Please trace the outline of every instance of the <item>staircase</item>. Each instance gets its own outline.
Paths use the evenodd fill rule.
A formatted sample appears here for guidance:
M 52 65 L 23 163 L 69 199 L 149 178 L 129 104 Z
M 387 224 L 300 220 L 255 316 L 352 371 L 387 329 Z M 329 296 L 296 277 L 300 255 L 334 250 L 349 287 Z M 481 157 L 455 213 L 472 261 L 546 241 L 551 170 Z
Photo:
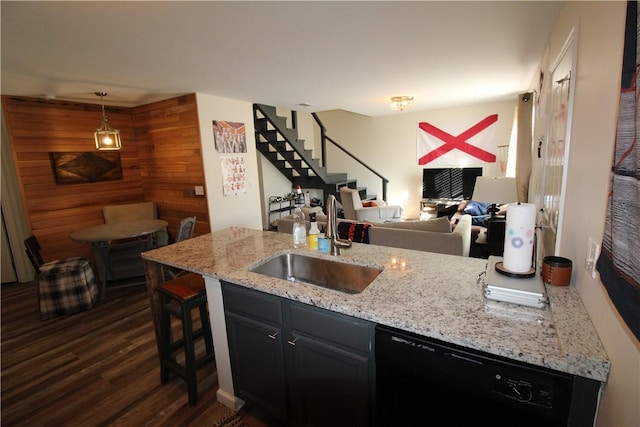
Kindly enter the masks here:
M 349 179 L 347 173 L 327 173 L 326 163 L 313 157 L 312 151 L 304 148 L 304 140 L 298 139 L 298 133 L 296 127 L 296 114 L 292 111 L 293 128 L 287 127 L 287 118 L 278 116 L 275 107 L 259 104 L 253 104 L 256 149 L 267 159 L 284 175 L 292 182 L 293 187 L 322 189 L 324 194 L 324 202 L 329 194 L 334 194 L 337 200 L 341 201 L 339 189 L 344 186 L 351 188 L 358 189 L 362 200 L 375 199 L 376 195 L 367 194 L 367 189 L 357 187 L 357 180 Z M 324 128 L 315 114 L 314 117 L 322 129 L 322 152 L 325 153 L 325 140 L 328 140 L 351 156 L 348 152 L 324 135 Z M 383 181 L 383 193 L 386 193 L 386 184 L 387 180 L 381 177 Z M 383 199 L 387 196 L 383 194 Z

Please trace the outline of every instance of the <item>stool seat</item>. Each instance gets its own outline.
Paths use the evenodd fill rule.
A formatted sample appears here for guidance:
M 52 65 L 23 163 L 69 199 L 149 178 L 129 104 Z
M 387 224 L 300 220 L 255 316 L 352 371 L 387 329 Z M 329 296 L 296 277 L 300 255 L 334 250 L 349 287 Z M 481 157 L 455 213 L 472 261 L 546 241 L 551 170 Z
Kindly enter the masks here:
M 198 398 L 196 371 L 202 367 L 214 361 L 213 343 L 207 306 L 207 302 L 204 279 L 198 274 L 190 273 L 163 283 L 156 288 L 161 301 L 160 310 L 160 339 L 161 383 L 164 384 L 168 381 L 170 372 L 175 373 L 187 383 L 190 406 L 196 406 Z M 176 340 L 172 340 L 171 315 L 182 321 L 182 337 Z M 195 350 L 195 340 L 200 338 L 204 339 L 206 354 L 196 361 Z M 199 309 L 201 327 L 194 331 L 193 326 L 192 311 L 195 307 Z M 174 353 L 181 348 L 184 348 L 185 362 L 181 364 L 177 362 Z
M 186 275 L 180 276 L 175 279 L 165 282 L 158 286 L 158 290 L 168 293 L 174 298 L 184 301 L 197 296 L 203 292 L 205 292 L 205 285 L 203 277 L 196 274 L 192 273 Z

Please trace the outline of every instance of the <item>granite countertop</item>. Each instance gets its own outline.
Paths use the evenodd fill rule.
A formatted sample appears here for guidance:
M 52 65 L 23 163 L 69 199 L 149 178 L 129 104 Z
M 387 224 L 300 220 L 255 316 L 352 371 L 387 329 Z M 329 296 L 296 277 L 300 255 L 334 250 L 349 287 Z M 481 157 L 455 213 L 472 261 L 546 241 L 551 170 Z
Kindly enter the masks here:
M 334 258 L 329 255 L 294 249 L 289 234 L 233 227 L 143 253 L 143 258 L 319 307 L 497 355 L 604 382 L 608 377 L 610 362 L 575 287 L 547 287 L 551 308 L 541 309 L 488 300 L 484 297 L 482 285 L 477 279 L 486 268 L 486 260 L 355 243 L 348 249 L 343 249 L 339 258 L 347 262 L 386 267 L 383 272 L 360 294 L 350 294 L 306 284 L 294 283 L 247 271 L 248 267 L 283 251 L 304 252 L 312 256 Z M 407 269 L 393 268 L 392 257 L 403 257 L 407 263 Z

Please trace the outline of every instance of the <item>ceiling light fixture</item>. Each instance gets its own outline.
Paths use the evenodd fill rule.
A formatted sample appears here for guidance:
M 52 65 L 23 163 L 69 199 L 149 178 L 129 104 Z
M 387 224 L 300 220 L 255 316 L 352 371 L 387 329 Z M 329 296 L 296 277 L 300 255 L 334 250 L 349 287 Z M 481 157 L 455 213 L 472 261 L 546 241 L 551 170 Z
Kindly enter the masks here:
M 395 96 L 390 98 L 391 104 L 391 109 L 394 111 L 403 111 L 407 109 L 411 108 L 414 98 L 413 96 Z
M 102 122 L 100 127 L 94 132 L 96 148 L 100 151 L 109 150 L 119 150 L 121 147 L 121 140 L 119 131 L 110 127 L 105 113 L 105 109 L 103 101 L 103 97 L 108 94 L 105 92 L 95 92 L 95 95 L 100 96 L 102 107 Z

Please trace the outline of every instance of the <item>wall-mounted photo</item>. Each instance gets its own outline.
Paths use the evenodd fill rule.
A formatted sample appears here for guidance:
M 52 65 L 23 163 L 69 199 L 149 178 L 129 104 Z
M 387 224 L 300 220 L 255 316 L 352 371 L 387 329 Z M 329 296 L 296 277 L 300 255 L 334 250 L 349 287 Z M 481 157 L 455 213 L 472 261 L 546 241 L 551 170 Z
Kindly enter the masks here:
M 213 131 L 216 151 L 220 153 L 247 153 L 246 136 L 246 129 L 244 123 L 215 120 L 213 122 Z
M 119 152 L 50 152 L 51 162 L 55 180 L 57 184 L 71 184 L 118 180 L 123 178 L 120 154 Z
M 221 167 L 223 183 L 223 196 L 235 196 L 247 192 L 247 186 L 245 160 L 243 156 L 221 156 Z

